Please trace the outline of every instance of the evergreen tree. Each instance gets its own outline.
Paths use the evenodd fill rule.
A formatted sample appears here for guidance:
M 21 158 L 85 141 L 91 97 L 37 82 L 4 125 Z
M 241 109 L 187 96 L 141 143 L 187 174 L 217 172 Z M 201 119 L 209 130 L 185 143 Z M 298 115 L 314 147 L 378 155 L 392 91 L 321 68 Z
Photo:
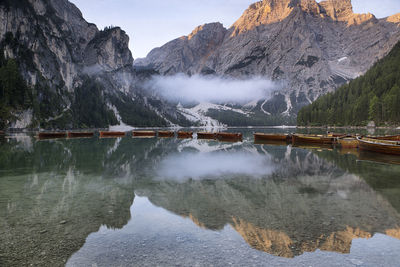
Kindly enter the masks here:
M 312 104 L 300 110 L 297 121 L 299 125 L 322 126 L 330 125 L 343 126 L 348 126 L 352 125 L 361 126 L 365 125 L 371 120 L 380 125 L 384 124 L 397 125 L 400 123 L 400 41 L 386 57 L 377 62 L 365 75 L 354 80 L 338 89 L 335 93 L 326 95 L 321 97 Z

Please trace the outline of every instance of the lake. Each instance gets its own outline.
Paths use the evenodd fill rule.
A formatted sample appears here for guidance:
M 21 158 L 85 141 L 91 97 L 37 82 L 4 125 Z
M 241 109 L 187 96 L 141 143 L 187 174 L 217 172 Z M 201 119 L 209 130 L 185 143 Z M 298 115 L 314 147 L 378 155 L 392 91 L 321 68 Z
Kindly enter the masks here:
M 0 139 L 0 266 L 190 266 L 400 266 L 400 158 L 328 147 L 296 147 L 284 144 L 254 144 L 252 135 L 257 129 L 235 129 L 244 133 L 244 141 L 239 143 L 227 143 L 203 140 L 113 138 L 64 139 L 39 141 L 31 136 L 22 134 Z

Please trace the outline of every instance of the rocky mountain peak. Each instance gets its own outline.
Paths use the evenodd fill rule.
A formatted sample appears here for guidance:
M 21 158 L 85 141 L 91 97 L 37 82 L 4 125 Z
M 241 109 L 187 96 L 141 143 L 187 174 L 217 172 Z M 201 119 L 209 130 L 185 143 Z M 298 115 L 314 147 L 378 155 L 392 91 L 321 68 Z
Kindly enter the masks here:
M 375 16 L 369 13 L 365 14 L 355 14 L 352 7 L 351 0 L 327 0 L 319 3 L 322 13 L 324 13 L 333 20 L 338 21 L 346 22 L 349 26 L 354 25 L 358 25 L 370 20 L 376 20 Z
M 157 69 L 158 72 L 165 75 L 170 75 L 181 72 L 190 74 L 200 71 L 205 73 L 203 74 L 210 74 L 208 69 L 202 69 L 202 66 L 208 58 L 224 41 L 227 31 L 222 24 L 217 22 L 218 23 L 209 23 L 197 27 L 187 36 L 183 36 L 169 42 L 162 47 L 153 49 L 144 59 L 139 59 L 134 62 L 134 65 L 138 68 L 147 68 L 151 67 Z M 185 60 L 181 61 L 183 57 Z
M 397 14 L 390 16 L 387 18 L 387 21 L 392 23 L 396 23 L 400 24 L 400 13 L 397 13 Z
M 111 71 L 119 69 L 133 64 L 133 60 L 131 52 L 129 49 L 129 38 L 127 34 L 121 28 L 117 27 L 109 28 L 99 32 L 90 42 L 86 48 L 85 55 L 85 64 L 89 66 L 95 66 L 100 69 L 106 71 Z
M 218 22 L 214 23 L 208 23 L 197 27 L 187 36 L 188 40 L 190 40 L 197 36 L 200 37 L 209 36 L 209 34 L 223 35 L 226 31 L 226 30 L 222 24 Z M 222 36 L 221 36 L 222 38 L 224 37 Z M 218 38 L 216 39 L 221 39 L 219 38 Z
M 232 36 L 235 36 L 247 31 L 251 30 L 260 25 L 264 24 L 268 24 L 275 23 L 281 21 L 287 17 L 291 13 L 293 9 L 292 0 L 263 0 L 250 5 L 248 9 L 244 11 L 243 15 L 232 25 L 233 31 Z
M 357 14 L 353 13 L 353 8 L 350 0 L 326 0 L 319 3 L 314 0 L 265 0 L 252 4 L 232 26 L 233 30 L 231 36 L 235 36 L 247 31 L 251 30 L 258 26 L 263 25 L 277 23 L 285 19 L 295 10 L 307 13 L 311 15 L 323 18 L 329 18 L 335 21 L 345 22 L 349 25 L 357 25 L 375 18 L 372 14 Z
M 325 1 L 321 1 L 319 4 L 320 8 L 321 6 L 324 12 L 325 11 L 328 16 L 335 20 L 340 20 L 349 16 L 353 15 L 353 8 L 351 2 L 351 0 L 327 0 Z

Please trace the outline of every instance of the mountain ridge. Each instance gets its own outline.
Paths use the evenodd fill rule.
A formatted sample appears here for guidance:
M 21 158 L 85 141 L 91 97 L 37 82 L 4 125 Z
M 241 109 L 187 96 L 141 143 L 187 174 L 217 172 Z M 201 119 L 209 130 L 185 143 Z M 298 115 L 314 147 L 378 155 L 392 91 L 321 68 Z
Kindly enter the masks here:
M 114 124 L 128 124 L 134 126 L 163 126 L 188 123 L 183 117 L 176 113 L 176 108 L 156 98 L 150 100 L 137 81 L 148 74 L 136 72 L 133 67 L 133 58 L 128 46 L 129 37 L 120 27 L 107 27 L 100 31 L 95 24 L 87 22 L 78 8 L 67 0 L 25 0 L 15 1 L 7 0 L 0 3 L 0 48 L 6 60 L 15 60 L 18 66 L 18 70 L 26 82 L 26 93 L 32 103 L 26 107 L 13 105 L 11 99 L 15 93 L 11 86 L 7 86 L 8 91 L 4 96 L 0 95 L 3 108 L 0 113 L 0 126 L 10 128 L 56 128 L 107 127 Z M 87 102 L 92 102 L 90 113 L 84 114 L 82 107 L 88 106 Z M 7 84 L 7 76 L 2 76 L 4 80 L 0 84 Z M 3 67 L 8 68 L 6 63 Z
M 168 48 L 176 39 L 151 51 L 146 58 L 134 61 L 134 67 L 153 69 L 163 75 L 173 75 L 179 73 L 190 75 L 198 74 L 240 78 L 256 75 L 267 77 L 275 81 L 283 81 L 288 85 L 282 90 L 276 91 L 270 100 L 261 100 L 257 108 L 262 108 L 271 114 L 295 117 L 300 108 L 312 102 L 320 96 L 333 91 L 340 86 L 366 72 L 376 61 L 385 56 L 400 38 L 400 29 L 396 22 L 397 16 L 379 19 L 371 14 L 353 14 L 351 0 L 331 0 L 318 3 L 314 0 L 264 0 L 251 5 L 229 29 L 219 29 L 225 33 L 224 41 L 210 52 L 192 60 L 183 53 L 189 46 L 184 46 L 173 51 Z M 282 106 L 287 107 L 277 113 L 267 107 Z M 164 55 L 175 59 L 172 61 L 163 61 Z

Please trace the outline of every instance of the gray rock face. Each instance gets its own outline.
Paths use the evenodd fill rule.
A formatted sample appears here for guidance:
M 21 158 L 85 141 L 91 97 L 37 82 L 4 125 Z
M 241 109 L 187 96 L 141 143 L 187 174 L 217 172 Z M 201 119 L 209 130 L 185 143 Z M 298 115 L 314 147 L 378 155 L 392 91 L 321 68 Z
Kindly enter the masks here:
M 85 49 L 85 65 L 90 67 L 94 66 L 98 66 L 101 70 L 106 71 L 110 71 L 120 69 L 120 68 L 132 66 L 133 60 L 130 50 L 126 48 L 128 48 L 129 38 L 124 31 L 122 31 L 119 27 L 97 34 L 90 42 Z
M 33 87 L 38 84 L 44 84 L 60 101 L 60 105 L 57 110 L 52 110 L 50 116 L 44 119 L 48 121 L 63 117 L 68 113 L 68 121 L 73 115 L 71 109 L 75 91 L 83 82 L 87 76 L 103 85 L 104 89 L 102 93 L 107 102 L 105 103 L 115 114 L 117 118 L 121 117 L 122 122 L 129 124 L 123 115 L 119 116 L 123 108 L 128 115 L 127 110 L 132 109 L 132 105 L 142 105 L 141 110 L 143 116 L 149 112 L 152 113 L 153 118 L 159 116 L 161 121 L 167 121 L 163 116 L 165 104 L 157 102 L 156 108 L 146 99 L 136 82 L 140 78 L 133 68 L 133 58 L 128 46 L 129 38 L 127 34 L 118 27 L 108 28 L 101 31 L 93 24 L 87 22 L 83 17 L 79 9 L 73 4 L 66 0 L 22 0 L 0 2 L 0 47 L 4 52 L 6 58 L 14 58 L 18 60 L 22 74 L 29 86 Z M 27 121 L 23 117 L 9 125 L 30 125 L 31 121 Z M 176 110 L 167 111 L 172 114 Z M 124 102 L 119 107 L 118 103 Z M 18 123 L 23 120 L 24 124 Z M 196 36 L 196 40 L 201 37 Z M 129 105 L 125 104 L 129 100 Z
M 314 0 L 264 0 L 250 6 L 228 31 L 219 30 L 225 34 L 222 42 L 218 39 L 205 56 L 194 58 L 180 51 L 186 51 L 193 47 L 203 47 L 204 43 L 197 41 L 207 39 L 202 31 L 202 38 L 191 38 L 192 43 L 185 41 L 190 37 L 182 37 L 150 52 L 147 58 L 133 63 L 142 67 L 153 68 L 162 74 L 187 73 L 201 73 L 203 69 L 208 73 L 224 76 L 242 77 L 256 75 L 261 75 L 277 81 L 283 81 L 285 85 L 270 102 L 285 99 L 286 109 L 283 114 L 296 114 L 300 107 L 313 101 L 321 95 L 334 90 L 348 81 L 364 73 L 379 59 L 386 55 L 400 38 L 399 15 L 379 20 L 371 14 L 354 14 L 350 0 L 329 0 L 318 3 Z M 271 114 L 275 112 L 267 107 L 276 105 L 271 103 L 260 107 Z
M 205 73 L 209 72 L 209 69 L 203 67 L 208 58 L 213 52 L 218 47 L 223 43 L 227 30 L 219 23 L 213 23 L 200 26 L 198 26 L 190 35 L 181 37 L 168 43 L 164 47 L 153 49 L 145 59 L 141 59 L 135 62 L 136 67 L 154 68 L 160 73 L 165 75 L 183 72 L 188 74 L 201 72 Z

